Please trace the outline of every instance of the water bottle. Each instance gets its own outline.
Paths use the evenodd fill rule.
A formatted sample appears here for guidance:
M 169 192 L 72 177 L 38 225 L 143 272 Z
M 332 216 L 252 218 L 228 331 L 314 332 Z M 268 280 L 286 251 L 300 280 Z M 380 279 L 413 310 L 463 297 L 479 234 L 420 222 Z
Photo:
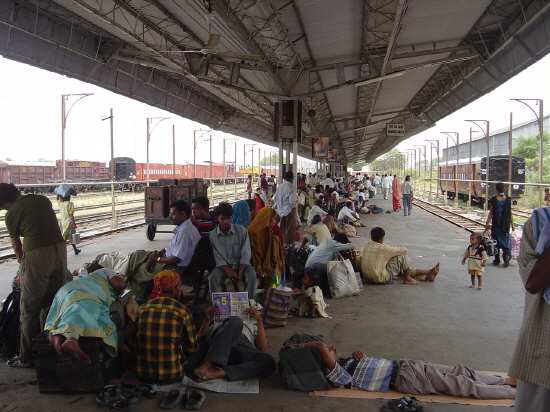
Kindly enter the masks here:
M 273 288 L 277 288 L 280 284 L 279 278 L 277 272 L 275 271 L 273 271 L 272 278 L 271 277 L 270 287 Z
M 86 269 L 84 268 L 80 268 L 78 272 L 78 277 L 84 277 L 88 275 L 88 273 Z

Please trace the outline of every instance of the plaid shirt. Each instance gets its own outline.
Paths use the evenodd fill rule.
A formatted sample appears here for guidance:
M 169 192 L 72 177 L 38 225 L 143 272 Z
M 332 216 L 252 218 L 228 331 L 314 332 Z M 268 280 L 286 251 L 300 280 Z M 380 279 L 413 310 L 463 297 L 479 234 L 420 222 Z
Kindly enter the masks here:
M 198 350 L 195 327 L 192 321 L 192 317 L 187 311 L 184 305 L 169 297 L 158 297 L 141 306 L 138 314 L 137 329 L 136 360 L 137 360 L 136 371 L 138 377 L 151 381 L 158 382 L 174 380 L 183 377 L 185 356 Z
M 361 262 L 361 272 L 364 277 L 370 280 L 384 283 L 389 281 L 386 266 L 390 258 L 400 255 L 408 255 L 408 250 L 403 247 L 393 247 L 386 244 L 371 241 L 364 247 Z

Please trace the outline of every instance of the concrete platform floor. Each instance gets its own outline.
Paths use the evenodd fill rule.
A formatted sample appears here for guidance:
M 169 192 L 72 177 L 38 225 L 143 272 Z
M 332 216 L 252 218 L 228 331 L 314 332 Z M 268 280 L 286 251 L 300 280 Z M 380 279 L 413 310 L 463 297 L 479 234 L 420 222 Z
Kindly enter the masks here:
M 524 294 L 515 262 L 508 268 L 488 266 L 485 272 L 482 292 L 468 288 L 470 280 L 465 267 L 460 264 L 463 251 L 468 245 L 469 233 L 414 207 L 411 216 L 404 217 L 402 213 L 364 215 L 362 220 L 368 227 L 358 230 L 365 237 L 352 240 L 360 248 L 368 241 L 371 227 L 380 226 L 386 230 L 386 243 L 408 247 L 413 267 L 430 268 L 440 261 L 442 269 L 435 283 L 422 283 L 416 286 L 405 285 L 398 281 L 392 285 L 367 285 L 360 296 L 328 301 L 330 319 L 291 318 L 287 327 L 267 330 L 268 352 L 276 358 L 281 343 L 294 332 L 318 333 L 328 343 L 336 344 L 344 356 L 349 356 L 354 349 L 361 349 L 365 354 L 392 359 L 419 359 L 442 364 L 466 363 L 474 369 L 507 372 L 523 314 Z M 312 397 L 305 393 L 286 391 L 277 372 L 272 376 L 260 381 L 260 395 L 233 395 L 208 393 L 202 409 L 246 412 L 259 410 L 284 412 L 304 411 L 331 412 L 337 409 L 377 411 L 385 401 Z M 34 369 L 13 369 L 0 365 L 0 411 L 94 411 L 107 408 L 96 406 L 93 394 L 75 395 L 43 395 L 39 393 Z M 75 269 L 82 263 L 91 261 L 97 254 L 114 250 L 126 253 L 138 249 L 160 249 L 170 241 L 170 234 L 159 234 L 152 243 L 145 238 L 145 229 L 140 228 L 87 241 L 80 245 L 83 251 L 78 257 L 69 251 L 69 267 Z M 428 412 L 510 411 L 510 408 L 423 403 Z M 0 264 L 0 300 L 8 294 L 11 280 L 17 268 L 14 260 Z M 157 400 L 141 398 L 129 410 L 137 412 L 159 409 L 161 394 Z M 385 209 L 391 208 L 391 202 L 378 195 L 370 201 Z

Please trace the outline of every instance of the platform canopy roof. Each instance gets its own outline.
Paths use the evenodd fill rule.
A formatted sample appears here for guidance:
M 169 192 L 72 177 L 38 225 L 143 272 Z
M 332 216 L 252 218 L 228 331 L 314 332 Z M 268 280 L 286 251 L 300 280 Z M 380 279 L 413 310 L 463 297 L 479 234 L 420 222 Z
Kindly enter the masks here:
M 403 140 L 426 129 L 439 120 L 495 88 L 548 53 L 550 41 L 549 0 L 148 0 L 1 0 L 0 5 L 0 53 L 7 57 L 90 82 L 220 130 L 269 144 L 274 142 L 274 102 L 297 98 L 303 105 L 301 156 L 311 154 L 310 136 L 329 137 L 333 148 L 337 148 L 344 162 L 371 161 L 390 150 Z M 387 123 L 403 125 L 405 133 L 399 136 L 387 136 Z

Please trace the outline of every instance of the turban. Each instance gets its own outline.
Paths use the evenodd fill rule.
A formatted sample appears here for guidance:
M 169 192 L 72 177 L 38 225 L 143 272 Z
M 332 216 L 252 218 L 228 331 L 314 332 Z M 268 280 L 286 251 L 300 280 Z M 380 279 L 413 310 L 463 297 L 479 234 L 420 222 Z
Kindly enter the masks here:
M 159 292 L 164 292 L 169 290 L 175 286 L 180 282 L 180 277 L 173 269 L 168 271 L 163 271 L 159 273 L 155 276 L 153 281 L 155 289 Z

